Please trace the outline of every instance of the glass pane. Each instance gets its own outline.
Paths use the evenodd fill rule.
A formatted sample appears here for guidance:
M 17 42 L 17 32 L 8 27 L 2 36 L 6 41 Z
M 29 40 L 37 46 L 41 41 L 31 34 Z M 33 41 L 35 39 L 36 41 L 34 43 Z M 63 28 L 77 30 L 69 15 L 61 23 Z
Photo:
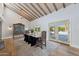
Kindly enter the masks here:
M 50 38 L 53 39 L 55 39 L 55 28 L 56 27 L 52 26 L 50 27 L 49 28 L 49 33 L 50 31 L 49 35 L 50 33 Z
M 61 22 L 61 23 L 57 25 L 58 33 L 58 40 L 59 40 L 66 43 L 68 42 L 68 23 L 66 22 Z

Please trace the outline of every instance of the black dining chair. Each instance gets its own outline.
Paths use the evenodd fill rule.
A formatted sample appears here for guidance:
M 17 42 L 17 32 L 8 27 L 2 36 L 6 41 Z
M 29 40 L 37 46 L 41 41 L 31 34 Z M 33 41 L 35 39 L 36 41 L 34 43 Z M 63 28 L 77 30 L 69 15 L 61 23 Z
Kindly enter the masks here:
M 42 37 L 41 35 L 42 43 L 42 44 L 46 46 L 46 31 L 42 31 Z
M 46 46 L 46 31 L 42 31 L 41 33 L 41 37 L 39 37 L 39 40 L 37 42 L 37 46 L 41 46 L 39 47 L 43 48 L 43 45 Z
M 24 34 L 24 41 L 27 42 L 28 42 L 28 35 Z
M 30 36 L 30 40 L 31 46 L 37 45 L 36 44 L 37 38 L 32 36 Z

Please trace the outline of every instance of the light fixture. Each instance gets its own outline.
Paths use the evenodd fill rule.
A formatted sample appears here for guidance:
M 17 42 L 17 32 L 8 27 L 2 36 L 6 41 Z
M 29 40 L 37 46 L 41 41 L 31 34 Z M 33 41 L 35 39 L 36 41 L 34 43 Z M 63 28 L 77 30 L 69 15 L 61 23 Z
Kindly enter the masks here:
M 28 28 L 25 28 L 25 30 L 28 30 Z
M 12 26 L 9 26 L 8 29 L 11 30 L 12 30 Z

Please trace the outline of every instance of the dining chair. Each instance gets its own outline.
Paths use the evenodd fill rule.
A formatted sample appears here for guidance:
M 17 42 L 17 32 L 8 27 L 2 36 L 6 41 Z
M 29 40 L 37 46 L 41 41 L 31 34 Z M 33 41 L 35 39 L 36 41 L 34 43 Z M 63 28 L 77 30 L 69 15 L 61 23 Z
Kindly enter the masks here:
M 43 50 L 43 44 L 46 48 L 46 31 L 42 31 L 41 34 L 41 38 L 40 36 L 37 42 L 37 46 L 40 46 Z

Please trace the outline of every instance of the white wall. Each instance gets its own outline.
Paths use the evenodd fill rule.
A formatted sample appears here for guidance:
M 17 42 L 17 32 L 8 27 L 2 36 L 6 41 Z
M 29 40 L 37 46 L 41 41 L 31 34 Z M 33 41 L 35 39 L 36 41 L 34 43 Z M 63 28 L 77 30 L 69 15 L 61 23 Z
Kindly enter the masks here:
M 2 10 L 2 4 L 0 4 L 0 13 Z M 0 14 L 1 16 L 1 12 Z
M 64 9 L 64 8 L 56 12 L 52 12 L 54 13 L 48 15 L 35 20 L 31 22 L 31 25 L 30 25 L 32 29 L 35 25 L 37 25 L 41 26 L 41 30 L 46 30 L 47 32 L 47 40 L 48 38 L 48 23 L 52 22 L 56 21 L 54 22 L 61 20 L 69 20 L 70 22 L 70 41 L 72 46 L 75 47 L 79 48 L 79 35 L 78 37 L 79 33 L 79 4 L 73 4 L 69 6 Z
M 22 17 L 22 18 L 21 20 L 21 16 L 7 8 L 4 9 L 4 14 L 2 18 L 3 18 L 2 21 L 2 37 L 3 39 L 8 38 L 13 36 L 12 31 L 13 33 L 13 30 L 9 30 L 8 27 L 14 25 L 12 24 L 20 23 L 24 24 L 26 28 L 29 28 L 29 21 Z
M 37 25 L 41 26 L 41 30 L 46 30 L 47 32 L 47 40 L 48 38 L 48 23 L 60 20 L 69 20 L 70 22 L 70 30 L 71 28 L 70 33 L 71 46 L 79 48 L 79 35 L 78 37 L 79 33 L 79 4 L 73 4 L 64 9 L 62 9 L 56 12 L 52 12 L 54 13 L 48 15 L 35 20 L 30 23 L 30 22 L 25 19 L 24 18 L 20 19 L 20 16 L 14 12 L 10 10 L 7 8 L 5 8 L 4 15 L 5 16 L 0 15 L 0 16 L 2 19 L 2 35 L 3 39 L 7 37 L 12 37 L 12 31 L 9 31 L 8 28 L 9 26 L 13 26 L 11 25 L 17 23 L 21 23 L 25 24 L 25 28 L 26 27 L 30 28 L 28 27 L 32 28 L 36 25 Z M 0 9 L 1 11 L 1 7 Z

